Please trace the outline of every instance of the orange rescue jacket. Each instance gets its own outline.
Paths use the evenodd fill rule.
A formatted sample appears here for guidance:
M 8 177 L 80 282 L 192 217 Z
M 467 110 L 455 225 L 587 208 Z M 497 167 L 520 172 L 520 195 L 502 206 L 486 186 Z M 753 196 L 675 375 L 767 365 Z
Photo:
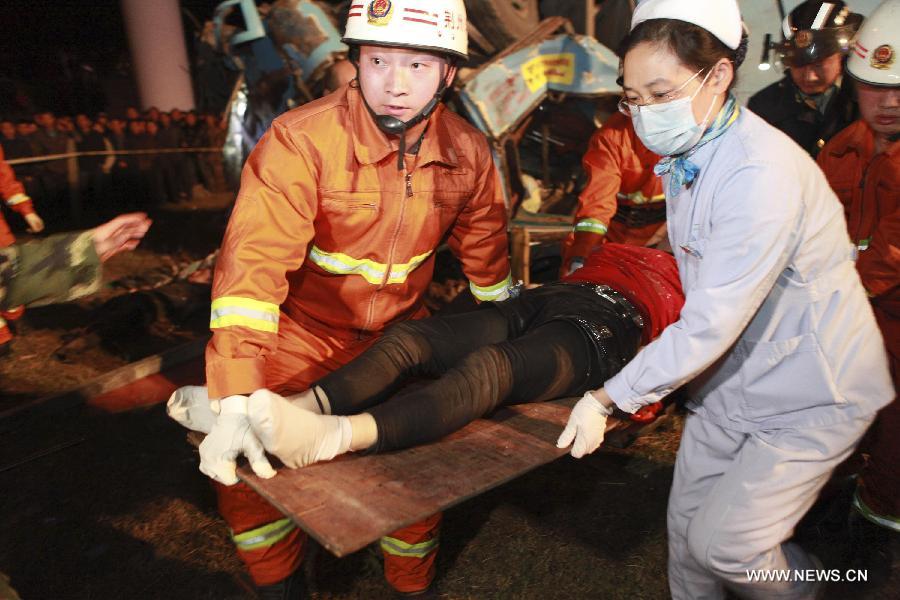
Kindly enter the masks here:
M 2 148 L 0 146 L 0 195 L 9 207 L 23 216 L 35 212 L 33 206 L 31 199 L 26 195 L 24 187 L 17 179 L 12 168 L 5 160 Z
M 612 223 L 619 205 L 628 207 L 664 202 L 664 196 L 660 178 L 653 173 L 653 168 L 660 158 L 644 146 L 634 131 L 630 118 L 616 111 L 590 138 L 588 149 L 583 158 L 583 167 L 588 177 L 587 183 L 580 195 L 573 233 L 566 242 L 564 266 L 575 256 L 587 257 L 592 249 L 602 243 L 608 230 L 615 229 L 616 235 L 610 234 L 609 240 L 624 243 L 644 244 L 662 223 L 641 227 L 636 231 L 631 231 L 624 224 Z
M 857 267 L 864 286 L 869 294 L 889 352 L 895 365 L 900 358 L 900 143 L 895 142 L 884 152 L 874 155 L 874 134 L 864 121 L 858 120 L 832 138 L 819 153 L 817 161 L 844 206 L 850 237 L 859 249 Z M 895 382 L 899 373 L 894 371 Z
M 474 296 L 487 301 L 504 294 L 510 283 L 505 209 L 488 145 L 482 134 L 441 105 L 432 115 L 413 166 L 398 172 L 396 151 L 372 119 L 357 89 L 346 87 L 326 97 L 292 110 L 276 119 L 250 155 L 242 173 L 241 186 L 218 258 L 212 293 L 211 340 L 207 350 L 207 378 L 211 398 L 251 392 L 264 386 L 265 355 L 276 350 L 280 311 L 302 325 L 359 335 L 380 332 L 386 325 L 409 318 L 422 308 L 422 298 L 433 275 L 435 249 L 445 240 L 461 262 Z

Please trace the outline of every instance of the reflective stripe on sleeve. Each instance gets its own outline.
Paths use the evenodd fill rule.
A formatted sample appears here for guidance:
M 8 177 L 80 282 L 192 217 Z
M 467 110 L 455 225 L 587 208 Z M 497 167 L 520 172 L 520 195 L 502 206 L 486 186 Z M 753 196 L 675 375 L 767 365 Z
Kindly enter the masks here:
M 31 198 L 23 193 L 17 193 L 6 200 L 7 206 L 11 207 L 31 200 Z
M 372 285 L 404 283 L 410 274 L 432 254 L 431 250 L 423 254 L 413 257 L 408 263 L 396 263 L 391 266 L 389 275 L 385 281 L 388 265 L 368 259 L 358 259 L 339 252 L 327 252 L 313 245 L 310 250 L 308 258 L 312 262 L 329 273 L 341 275 L 359 275 Z
M 478 286 L 471 282 L 470 283 L 470 288 L 472 293 L 478 300 L 487 301 L 493 300 L 506 294 L 512 285 L 511 275 L 508 275 L 504 280 L 497 284 L 487 287 Z
M 285 537 L 297 527 L 290 519 L 284 518 L 261 527 L 246 531 L 236 535 L 232 534 L 232 540 L 239 550 L 244 551 L 250 551 L 272 546 Z
M 224 296 L 213 300 L 211 307 L 211 315 L 210 328 L 214 329 L 232 326 L 241 326 L 260 331 L 277 333 L 278 329 L 279 311 L 278 305 L 253 299 L 233 296 Z
M 423 558 L 438 548 L 439 540 L 437 537 L 419 543 L 411 544 L 395 538 L 386 536 L 381 538 L 380 543 L 380 547 L 385 553 L 396 556 L 407 557 Z
M 577 222 L 574 228 L 574 231 L 579 232 L 588 232 L 603 235 L 605 235 L 607 231 L 607 225 L 600 221 L 595 219 L 587 218 L 589 219 L 583 219 Z

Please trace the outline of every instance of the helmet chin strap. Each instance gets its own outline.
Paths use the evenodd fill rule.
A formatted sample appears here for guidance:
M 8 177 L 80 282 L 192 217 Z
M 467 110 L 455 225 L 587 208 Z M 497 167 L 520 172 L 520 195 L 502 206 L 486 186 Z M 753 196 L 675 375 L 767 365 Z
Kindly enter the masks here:
M 398 170 L 405 170 L 404 157 L 406 149 L 406 132 L 418 124 L 430 117 L 438 105 L 447 87 L 445 70 L 441 83 L 433 96 L 425 106 L 414 116 L 405 122 L 393 116 L 376 114 L 367 101 L 361 87 L 360 91 L 365 105 L 380 130 L 388 135 L 399 136 Z
M 430 116 L 437 106 L 446 87 L 446 85 L 442 83 L 435 94 L 422 110 L 413 117 L 405 122 L 391 115 L 378 115 L 374 113 L 363 96 L 364 101 L 371 112 L 377 126 L 381 131 L 389 135 L 399 136 L 398 170 L 404 170 L 404 157 L 406 149 L 406 132 Z

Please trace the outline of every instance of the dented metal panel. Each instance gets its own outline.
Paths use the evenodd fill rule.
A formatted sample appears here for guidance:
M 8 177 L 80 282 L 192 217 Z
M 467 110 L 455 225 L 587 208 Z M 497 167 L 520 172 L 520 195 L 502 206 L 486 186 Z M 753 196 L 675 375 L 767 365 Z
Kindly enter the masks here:
M 537 106 L 551 91 L 586 96 L 596 96 L 619 92 L 620 88 L 616 83 L 619 59 L 613 52 L 591 37 L 561 34 L 540 43 L 499 58 L 484 68 L 467 83 L 459 94 L 474 123 L 491 138 L 498 139 L 513 128 Z

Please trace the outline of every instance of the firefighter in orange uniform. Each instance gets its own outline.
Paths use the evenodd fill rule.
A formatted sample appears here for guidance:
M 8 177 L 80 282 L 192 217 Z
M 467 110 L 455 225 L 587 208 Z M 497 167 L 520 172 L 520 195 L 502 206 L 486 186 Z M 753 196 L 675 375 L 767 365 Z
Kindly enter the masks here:
M 817 160 L 844 206 L 850 235 L 858 250 L 857 269 L 868 294 L 886 344 L 895 389 L 900 375 L 900 55 L 900 32 L 896 26 L 900 19 L 900 0 L 888 0 L 881 4 L 863 24 L 849 57 L 847 71 L 855 81 L 861 118 L 832 138 L 819 153 Z M 870 457 L 858 480 L 854 506 L 865 521 L 858 522 L 855 533 L 859 551 L 875 559 L 865 566 L 890 568 L 890 562 L 884 555 L 879 559 L 876 555 L 891 548 L 888 537 L 900 533 L 900 445 L 896 442 L 900 427 L 900 404 L 896 399 L 882 410 L 861 448 Z
M 36 233 L 44 229 L 43 221 L 34 209 L 32 201 L 26 194 L 24 187 L 16 178 L 13 169 L 5 162 L 2 148 L 0 148 L 0 194 L 8 207 L 23 217 L 27 224 L 29 232 Z M 0 312 L 0 352 L 7 351 L 8 345 L 12 338 L 12 334 L 6 321 L 20 318 L 24 313 L 24 307 L 19 306 Z M 15 243 L 15 238 L 1 212 L 0 214 L 0 247 L 7 247 Z
M 589 181 L 580 195 L 573 232 L 563 244 L 563 275 L 580 267 L 591 251 L 605 241 L 646 246 L 655 245 L 666 236 L 666 212 L 660 178 L 654 174 L 653 169 L 660 157 L 646 148 L 635 134 L 630 118 L 616 111 L 591 137 L 588 149 L 583 158 L 583 166 Z
M 200 448 L 201 470 L 216 481 L 220 511 L 232 529 L 234 542 L 263 598 L 297 597 L 305 534 L 235 476 L 235 456 L 245 454 L 258 476 L 275 475 L 247 421 L 247 396 L 261 388 L 289 394 L 307 390 L 311 383 L 364 351 L 391 323 L 427 316 L 422 300 L 433 273 L 436 248 L 445 240 L 461 262 L 474 296 L 481 301 L 504 300 L 510 288 L 505 209 L 487 142 L 479 132 L 439 102 L 456 73 L 456 61 L 467 57 L 466 15 L 463 0 L 435 0 L 425 5 L 414 0 L 353 0 L 343 40 L 351 46 L 358 77 L 348 86 L 278 117 L 248 159 L 216 269 L 212 294 L 211 340 L 206 353 L 208 390 L 216 420 Z M 433 578 L 440 514 L 382 539 L 387 581 L 401 594 L 427 591 Z

